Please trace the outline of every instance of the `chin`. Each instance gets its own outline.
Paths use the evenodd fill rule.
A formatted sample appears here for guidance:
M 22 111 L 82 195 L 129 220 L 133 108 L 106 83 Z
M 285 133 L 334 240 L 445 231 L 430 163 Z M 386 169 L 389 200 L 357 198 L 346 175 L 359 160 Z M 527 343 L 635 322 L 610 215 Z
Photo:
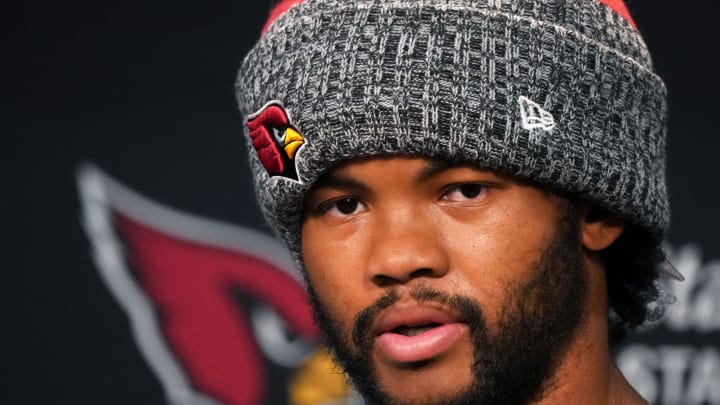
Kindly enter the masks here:
M 417 380 L 411 380 L 406 383 L 406 386 L 393 389 L 387 387 L 383 387 L 386 392 L 388 397 L 392 398 L 392 404 L 403 405 L 425 405 L 440 404 L 445 405 L 452 402 L 451 398 L 456 398 L 463 395 L 469 388 L 469 386 L 455 387 L 445 387 L 438 384 L 434 385 Z
M 453 402 L 451 398 L 457 398 L 469 390 L 474 381 L 471 362 L 472 356 L 454 352 L 454 356 L 407 364 L 391 364 L 375 362 L 374 369 L 380 390 L 386 398 L 376 402 L 381 403 L 390 403 L 399 405 L 430 404 L 445 404 Z

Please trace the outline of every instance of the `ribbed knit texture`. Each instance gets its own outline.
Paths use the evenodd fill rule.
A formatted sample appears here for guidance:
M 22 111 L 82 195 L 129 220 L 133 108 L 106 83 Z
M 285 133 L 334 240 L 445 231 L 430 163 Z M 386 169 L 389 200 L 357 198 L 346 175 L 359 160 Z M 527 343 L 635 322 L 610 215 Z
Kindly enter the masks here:
M 296 156 L 299 182 L 279 176 L 270 177 L 250 147 L 251 162 L 259 203 L 269 222 L 299 260 L 302 198 L 317 178 L 340 161 L 362 156 L 397 154 L 432 157 L 472 163 L 525 178 L 578 195 L 626 218 L 662 240 L 668 224 L 669 211 L 665 185 L 665 86 L 654 72 L 645 43 L 630 23 L 608 7 L 593 0 L 455 0 L 440 1 L 371 0 L 306 0 L 276 19 L 243 61 L 236 84 L 240 110 L 246 118 L 270 100 L 280 100 L 307 141 Z M 552 115 L 556 126 L 548 131 L 541 128 L 525 129 L 521 124 L 519 97 L 527 97 Z

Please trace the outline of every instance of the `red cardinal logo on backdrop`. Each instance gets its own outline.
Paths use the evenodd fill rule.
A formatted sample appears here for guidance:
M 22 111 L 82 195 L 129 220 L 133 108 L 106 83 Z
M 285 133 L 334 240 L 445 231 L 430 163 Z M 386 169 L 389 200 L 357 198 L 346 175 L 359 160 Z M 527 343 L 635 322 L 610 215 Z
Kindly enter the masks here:
M 295 164 L 295 158 L 299 149 L 304 143 L 304 139 L 299 130 L 291 124 L 289 115 L 280 101 L 271 101 L 263 106 L 259 111 L 249 116 L 247 124 L 252 144 L 257 153 L 259 160 L 271 176 L 282 176 L 298 180 L 298 176 Z
M 169 402 L 174 405 L 245 405 L 288 402 L 294 390 L 301 393 L 308 389 L 302 382 L 324 362 L 317 343 L 318 333 L 313 321 L 300 276 L 285 248 L 275 239 L 253 230 L 185 214 L 147 199 L 114 180 L 93 166 L 84 166 L 78 174 L 84 224 L 91 243 L 95 262 L 107 286 L 129 316 L 132 331 L 142 354 L 162 384 Z M 271 387 L 283 373 L 302 383 L 294 387 Z M 323 401 L 339 399 L 320 396 Z M 269 381 L 269 374 L 275 375 L 276 380 Z M 321 372 L 330 373 L 325 365 Z

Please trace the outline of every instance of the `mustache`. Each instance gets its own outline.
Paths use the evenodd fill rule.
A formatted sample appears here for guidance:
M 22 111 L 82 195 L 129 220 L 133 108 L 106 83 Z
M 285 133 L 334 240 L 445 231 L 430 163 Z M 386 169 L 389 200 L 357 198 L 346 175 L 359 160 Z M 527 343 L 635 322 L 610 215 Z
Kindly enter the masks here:
M 419 303 L 433 302 L 455 311 L 459 314 L 459 321 L 468 324 L 471 332 L 475 331 L 486 330 L 486 324 L 480 304 L 472 298 L 455 294 L 449 294 L 425 285 L 418 285 L 406 294 Z M 391 290 L 355 316 L 351 337 L 354 344 L 362 350 L 369 350 L 373 343 L 374 338 L 371 334 L 370 330 L 375 319 L 380 313 L 400 300 L 403 296 L 396 290 Z

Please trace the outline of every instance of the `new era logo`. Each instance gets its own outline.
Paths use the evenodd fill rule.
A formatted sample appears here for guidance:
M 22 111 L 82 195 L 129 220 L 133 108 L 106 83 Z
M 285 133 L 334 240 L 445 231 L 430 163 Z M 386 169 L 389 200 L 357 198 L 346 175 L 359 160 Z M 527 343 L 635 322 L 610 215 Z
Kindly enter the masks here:
M 521 126 L 523 129 L 530 130 L 537 128 L 541 128 L 546 131 L 551 131 L 555 126 L 555 122 L 553 116 L 547 111 L 540 107 L 541 106 L 524 96 L 520 96 L 518 100 L 519 101 L 521 118 Z

